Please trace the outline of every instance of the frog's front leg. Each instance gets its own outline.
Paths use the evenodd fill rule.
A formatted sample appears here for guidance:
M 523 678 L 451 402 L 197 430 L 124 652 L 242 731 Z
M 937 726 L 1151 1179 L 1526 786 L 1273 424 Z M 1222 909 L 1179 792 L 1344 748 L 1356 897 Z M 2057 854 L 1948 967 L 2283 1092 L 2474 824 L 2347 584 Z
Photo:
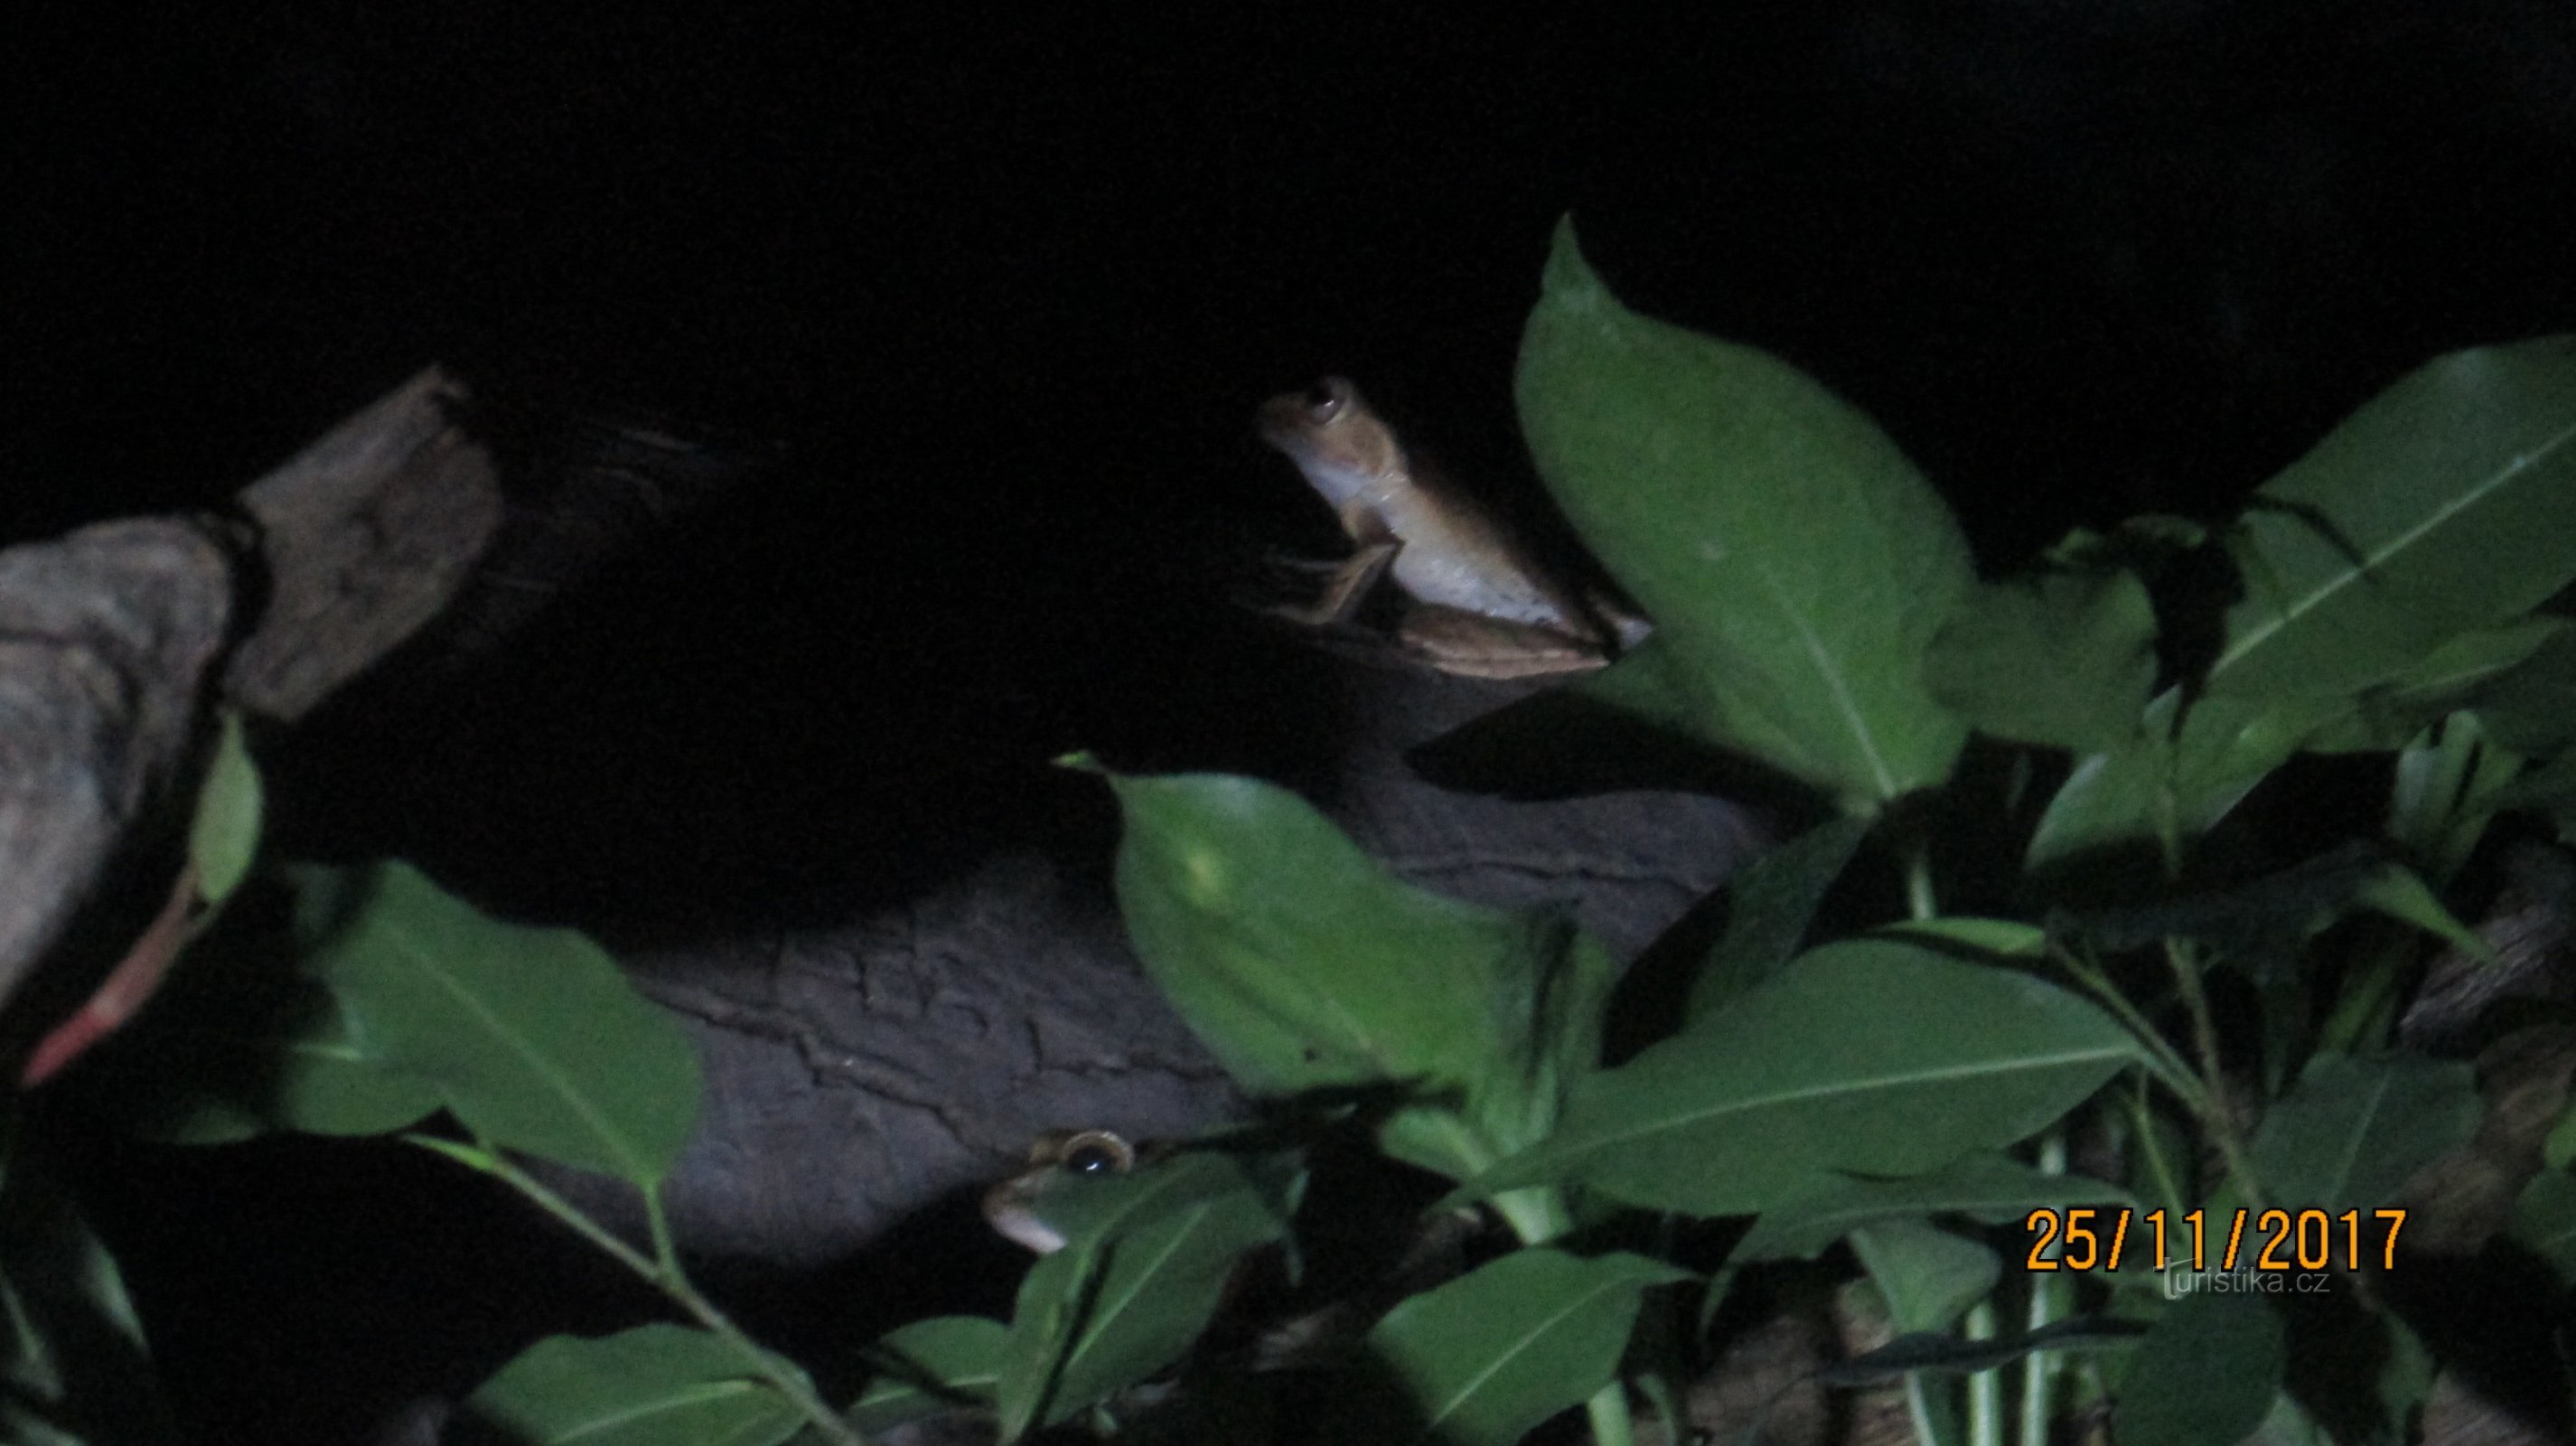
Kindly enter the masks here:
M 1392 566 L 1403 545 L 1374 510 L 1358 504 L 1343 509 L 1339 518 L 1357 548 L 1352 555 L 1335 565 L 1313 604 L 1270 609 L 1273 614 L 1310 627 L 1335 627 L 1351 622 L 1371 593 Z

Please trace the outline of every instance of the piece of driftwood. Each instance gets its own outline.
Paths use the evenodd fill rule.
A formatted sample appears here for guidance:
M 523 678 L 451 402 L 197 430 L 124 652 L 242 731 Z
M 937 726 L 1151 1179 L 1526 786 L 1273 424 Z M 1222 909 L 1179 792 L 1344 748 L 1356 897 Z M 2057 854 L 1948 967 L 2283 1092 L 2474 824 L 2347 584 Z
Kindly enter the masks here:
M 287 722 L 379 660 L 446 605 L 497 528 L 502 502 L 489 457 L 457 423 L 465 389 L 434 367 L 361 412 L 240 495 L 241 520 L 159 517 L 107 523 L 0 552 L 0 1002 L 10 999 L 93 906 L 107 938 L 143 922 L 106 888 L 120 862 L 166 843 L 184 821 L 184 791 L 219 706 Z M 115 956 L 110 950 L 65 962 L 74 975 L 93 975 Z M 21 1008 L 14 1038 L 32 1033 Z M 142 897 L 167 889 L 168 871 Z

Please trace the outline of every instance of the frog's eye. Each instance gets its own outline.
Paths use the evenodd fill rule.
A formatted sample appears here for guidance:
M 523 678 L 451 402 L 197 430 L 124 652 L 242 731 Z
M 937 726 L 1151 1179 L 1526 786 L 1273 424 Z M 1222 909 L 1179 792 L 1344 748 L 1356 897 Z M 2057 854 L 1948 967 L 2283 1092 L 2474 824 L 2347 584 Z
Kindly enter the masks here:
M 1106 1131 L 1086 1131 L 1068 1142 L 1062 1156 L 1062 1167 L 1074 1173 L 1088 1175 L 1123 1173 L 1132 1168 L 1135 1158 L 1134 1148 L 1117 1134 Z
M 1304 399 L 1308 419 L 1315 424 L 1329 423 L 1348 405 L 1351 395 L 1350 385 L 1339 377 L 1325 377 L 1307 390 Z

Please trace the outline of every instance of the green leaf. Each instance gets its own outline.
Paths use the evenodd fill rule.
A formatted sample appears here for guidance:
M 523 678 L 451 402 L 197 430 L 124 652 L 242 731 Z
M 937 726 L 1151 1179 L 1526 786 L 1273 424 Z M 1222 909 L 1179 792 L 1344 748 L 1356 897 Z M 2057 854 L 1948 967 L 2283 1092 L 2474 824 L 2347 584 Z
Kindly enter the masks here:
M 2135 1208 L 2136 1199 L 2118 1185 L 2082 1176 L 2046 1173 L 2000 1154 L 1977 1154 L 1927 1175 L 1891 1180 L 1864 1180 L 1838 1175 L 1764 1212 L 1729 1258 L 1741 1262 L 1791 1258 L 1814 1259 L 1852 1230 L 1887 1222 L 1955 1213 L 1989 1225 L 2022 1222 L 2035 1210 L 2088 1205 Z
M 1857 1229 L 1850 1234 L 1853 1251 L 1888 1304 L 1890 1317 L 1901 1334 L 1945 1331 L 1971 1307 L 1991 1293 L 2001 1276 L 2002 1262 L 1989 1247 L 1917 1221 L 1891 1219 Z
M 2247 595 L 2227 613 L 2225 642 L 2206 679 L 2211 694 L 2259 699 L 2348 692 L 2393 674 L 2461 632 L 2506 621 L 2536 606 L 2576 578 L 2576 530 L 2543 521 L 2576 515 L 2576 337 L 2555 336 L 2449 354 L 2413 372 L 2356 411 L 2299 461 L 2260 488 L 2229 543 L 2240 564 Z
M 1516 390 L 1523 427 L 1542 476 L 1575 529 L 1657 624 L 1653 640 L 1586 690 L 1606 700 L 1639 684 L 1661 698 L 1648 710 L 1683 721 L 1693 737 L 1752 756 L 1834 794 L 1853 813 L 1947 778 L 1966 732 L 1928 693 L 1920 675 L 1925 650 L 1974 577 L 1969 553 L 1954 519 L 1909 460 L 1862 413 L 1776 358 L 1638 315 L 1623 307 L 1582 260 L 1570 223 L 1560 225 L 1521 350 Z
M 410 866 L 395 861 L 358 870 L 304 872 L 297 928 L 306 943 L 305 968 L 337 996 L 365 1055 L 429 1081 L 456 1116 L 493 1143 L 647 1185 L 661 1180 L 690 1136 L 699 1101 L 699 1071 L 689 1042 L 674 1019 L 636 993 L 604 951 L 575 930 L 520 927 L 493 920 L 442 891 Z
M 1753 861 L 1727 882 L 1728 913 L 1723 933 L 1694 977 L 1684 1018 L 1698 1019 L 1771 978 L 1795 956 L 1827 891 L 1843 871 L 1871 825 L 1867 817 L 1843 816 L 1818 826 Z
M 1003 1323 L 979 1316 L 947 1316 L 915 1322 L 882 1336 L 868 1354 L 881 1368 L 845 1414 L 851 1426 L 871 1435 L 914 1419 L 965 1404 L 991 1404 L 1010 1332 Z
M 1817 1187 L 1826 1172 L 1889 1176 L 1917 1175 L 2026 1137 L 2052 1122 L 2141 1055 L 2133 1038 L 2103 1010 L 2034 976 L 1955 960 L 1923 945 L 1872 937 L 1829 944 L 1800 957 L 1780 978 L 1614 1069 L 1581 1081 L 1555 1134 L 1472 1182 L 1467 1198 L 1527 1184 L 1580 1181 L 1633 1204 L 1711 1215 L 1757 1213 Z
M 2403 1054 L 2364 1059 L 2322 1053 L 2310 1062 L 2294 1089 L 2267 1111 L 2250 1147 L 2252 1165 L 2270 1197 L 2299 1209 L 2367 1211 L 2390 1205 L 2407 1179 L 2426 1163 L 2467 1143 L 2475 1131 L 2480 1108 L 2471 1065 Z
M 2529 756 L 2545 758 L 2576 745 L 2576 627 L 2567 626 L 2564 619 L 2547 619 L 2562 624 L 2521 663 L 2480 691 L 2474 706 L 2487 733 L 2508 749 Z
M 198 895 L 211 904 L 224 902 L 246 877 L 255 856 L 262 825 L 263 798 L 261 780 L 248 752 L 239 713 L 226 711 L 213 758 L 199 793 L 191 827 L 190 856 L 196 867 Z
M 107 1086 L 129 1128 L 148 1138 L 196 1147 L 232 1143 L 283 1129 L 338 1137 L 381 1134 L 406 1128 L 442 1107 L 443 1099 L 429 1081 L 388 1066 L 359 1048 L 333 996 L 309 978 L 274 976 L 253 980 L 239 969 L 217 970 L 211 957 L 195 959 L 171 981 L 171 999 L 136 1024 L 134 1040 L 115 1055 L 115 1076 Z M 204 986 L 228 982 L 254 987 L 224 991 Z
M 114 1261 L 62 1186 L 30 1151 L 14 1120 L 0 1172 L 0 1353 L 0 1439 L 29 1446 L 167 1446 L 179 1437 L 159 1392 L 143 1331 Z
M 1934 641 L 1927 663 L 1928 684 L 1941 702 L 1983 732 L 2012 741 L 2091 752 L 2109 752 L 2134 740 L 2157 675 L 2157 619 L 2145 586 L 2129 570 L 2048 572 L 2006 583 L 1980 584 Z
M 2205 833 L 2333 716 L 2332 704 L 2268 706 L 2229 698 L 2203 698 L 2174 726 L 2180 690 L 2168 690 L 2149 703 L 2138 737 L 2124 748 L 2082 757 L 2044 812 L 2026 852 L 2025 867 L 2037 873 L 2080 859 L 2169 841 L 2178 845 Z
M 1612 1379 L 1628 1341 L 1645 1288 L 1687 1278 L 1686 1273 L 1640 1256 L 1616 1253 L 1586 1260 L 1544 1246 L 1510 1253 L 1398 1305 L 1368 1334 L 1367 1347 L 1402 1406 L 1368 1402 L 1409 1429 L 1338 1432 L 1338 1439 L 1438 1441 L 1447 1446 L 1509 1446 L 1546 1419 L 1587 1399 Z
M 1067 1229 L 1067 1245 L 1036 1262 L 1022 1284 L 995 1394 L 1005 1440 L 1015 1439 L 1033 1426 L 1058 1422 L 1169 1365 L 1207 1327 L 1236 1260 L 1247 1251 L 1285 1237 L 1277 1190 L 1265 1189 L 1232 1156 L 1199 1151 L 1130 1175 L 1086 1183 L 1081 1204 L 1053 1217 Z
M 806 1423 L 804 1415 L 734 1349 L 709 1332 L 670 1324 L 650 1324 L 600 1338 L 553 1336 L 532 1345 L 476 1390 L 463 1405 L 468 1415 L 528 1446 L 767 1446 L 786 1440 Z
M 2322 725 L 2304 746 L 2322 753 L 2388 751 L 2401 748 L 2427 726 L 2472 703 L 2481 704 L 2518 674 L 2535 654 L 2570 630 L 2562 619 L 2530 616 L 2495 627 L 2460 633 L 2383 682 L 2371 684 L 2352 697 L 2349 709 Z
M 2219 1446 L 2240 1441 L 2264 1422 L 2281 1383 L 2285 1360 L 2284 1331 L 2277 1315 L 2254 1295 L 2197 1292 L 2185 1295 L 2161 1313 L 2140 1346 L 2119 1391 L 2112 1417 L 2114 1437 L 2124 1446 Z
M 2513 1206 L 2507 1229 L 2509 1238 L 2547 1263 L 2563 1285 L 2576 1281 L 2576 1179 L 2559 1167 L 2538 1172 L 2525 1187 Z
M 1381 1142 L 1397 1157 L 1458 1178 L 1549 1126 L 1566 1074 L 1590 1068 L 1597 1058 L 1599 1017 L 1617 969 L 1609 954 L 1556 913 L 1513 915 L 1434 895 L 1397 880 L 1294 794 L 1250 779 L 1215 775 L 1110 778 L 1128 821 L 1117 863 L 1117 892 L 1136 950 L 1158 987 L 1239 1084 L 1255 1096 L 1381 1087 L 1409 1100 L 1381 1125 Z

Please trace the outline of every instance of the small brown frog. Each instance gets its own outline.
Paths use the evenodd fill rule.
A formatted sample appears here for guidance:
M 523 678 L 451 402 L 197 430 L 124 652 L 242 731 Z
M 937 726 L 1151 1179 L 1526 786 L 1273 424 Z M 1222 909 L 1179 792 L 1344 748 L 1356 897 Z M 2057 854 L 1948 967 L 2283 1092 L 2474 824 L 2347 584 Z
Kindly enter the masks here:
M 1312 607 L 1278 609 L 1279 614 L 1315 627 L 1348 622 L 1380 579 L 1389 575 L 1410 601 L 1397 638 L 1405 651 L 1444 673 L 1491 679 L 1534 678 L 1594 670 L 1643 638 L 1650 624 L 1558 576 L 1482 504 L 1418 462 L 1346 379 L 1327 376 L 1307 390 L 1274 396 L 1258 412 L 1261 436 L 1295 463 L 1311 486 L 1330 504 L 1357 549 L 1331 576 Z

